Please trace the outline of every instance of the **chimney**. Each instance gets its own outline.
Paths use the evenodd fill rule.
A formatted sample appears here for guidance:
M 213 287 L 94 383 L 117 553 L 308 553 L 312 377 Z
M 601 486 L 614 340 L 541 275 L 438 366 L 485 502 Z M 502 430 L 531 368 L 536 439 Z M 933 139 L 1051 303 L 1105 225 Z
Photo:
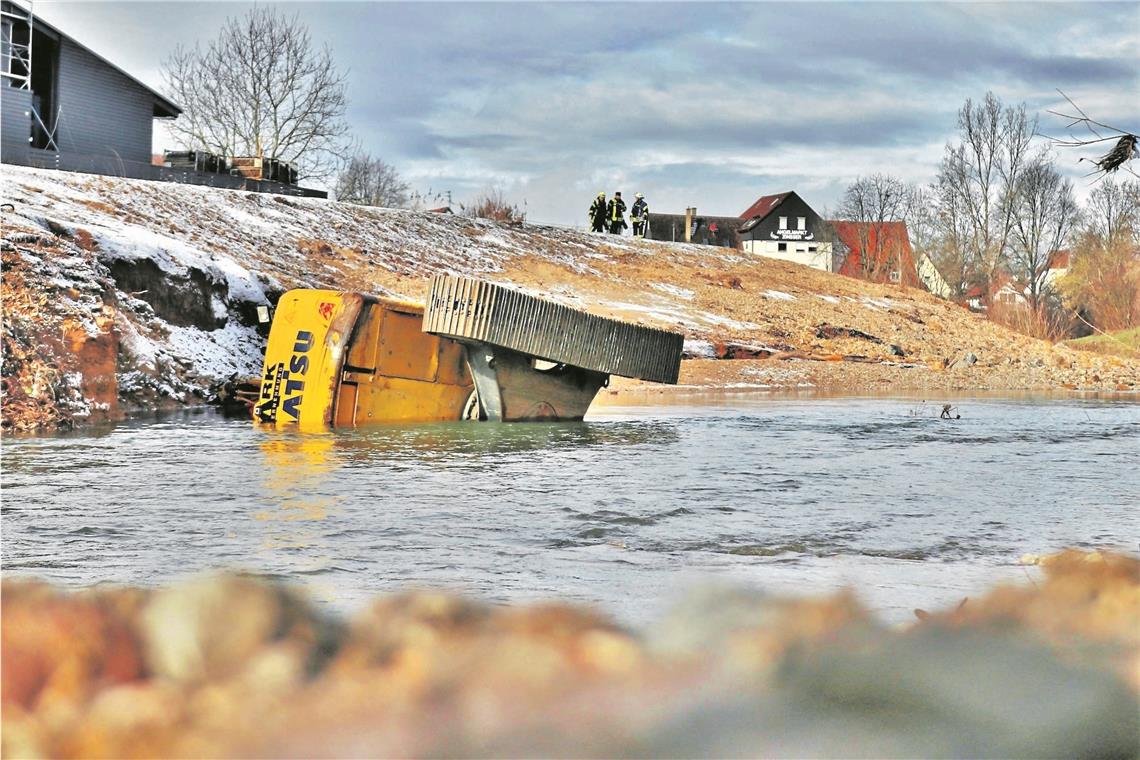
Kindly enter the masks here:
M 691 242 L 692 232 L 692 221 L 696 214 L 696 207 L 687 207 L 685 215 L 685 229 L 684 236 L 685 242 Z

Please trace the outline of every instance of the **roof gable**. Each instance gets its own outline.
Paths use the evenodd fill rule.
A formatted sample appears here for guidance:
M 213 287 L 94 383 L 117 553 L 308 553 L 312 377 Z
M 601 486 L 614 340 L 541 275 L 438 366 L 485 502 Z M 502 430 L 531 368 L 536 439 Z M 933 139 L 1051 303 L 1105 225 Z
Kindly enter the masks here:
M 171 118 L 179 116 L 183 112 L 181 108 L 170 100 L 103 56 L 46 21 L 23 6 L 15 3 L 10 0 L 4 0 L 2 5 L 5 12 L 18 12 L 32 16 L 34 25 L 46 29 L 60 39 L 68 42 L 84 50 L 106 65 L 115 70 L 151 94 L 155 98 L 154 111 L 154 117 Z

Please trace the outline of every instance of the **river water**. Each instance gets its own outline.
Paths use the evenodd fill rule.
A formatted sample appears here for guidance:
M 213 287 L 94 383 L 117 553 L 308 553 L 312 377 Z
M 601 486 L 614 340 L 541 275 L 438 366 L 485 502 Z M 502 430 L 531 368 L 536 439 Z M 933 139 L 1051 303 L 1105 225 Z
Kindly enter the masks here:
M 581 424 L 449 424 L 394 426 L 308 435 L 267 430 L 209 413 L 140 421 L 60 436 L 5 440 L 2 452 L 2 563 L 4 576 L 31 575 L 78 587 L 104 582 L 156 585 L 216 567 L 243 569 L 304 584 L 315 598 L 347 613 L 381 592 L 424 587 L 451 589 L 494 601 L 555 599 L 594 603 L 628 624 L 652 620 L 685 590 L 705 585 L 745 585 L 778 594 L 820 594 L 849 586 L 887 623 L 909 620 L 915 607 L 939 609 L 1003 581 L 1030 583 L 1037 571 L 1019 560 L 1068 546 L 1136 552 L 1140 526 L 1140 402 L 1115 400 L 960 399 L 954 420 L 938 419 L 939 407 L 908 399 L 793 399 L 737 397 L 668 407 L 599 407 Z

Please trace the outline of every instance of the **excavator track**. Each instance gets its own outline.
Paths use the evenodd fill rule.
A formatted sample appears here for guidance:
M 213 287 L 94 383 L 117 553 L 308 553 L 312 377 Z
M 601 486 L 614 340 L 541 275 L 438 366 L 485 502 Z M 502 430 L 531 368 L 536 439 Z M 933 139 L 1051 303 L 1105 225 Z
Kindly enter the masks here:
M 508 349 L 537 358 L 603 373 L 675 385 L 679 373 L 683 342 L 682 334 L 632 324 L 583 312 L 496 284 L 474 278 L 437 274 L 432 280 L 423 321 L 423 331 L 465 342 L 475 342 Z

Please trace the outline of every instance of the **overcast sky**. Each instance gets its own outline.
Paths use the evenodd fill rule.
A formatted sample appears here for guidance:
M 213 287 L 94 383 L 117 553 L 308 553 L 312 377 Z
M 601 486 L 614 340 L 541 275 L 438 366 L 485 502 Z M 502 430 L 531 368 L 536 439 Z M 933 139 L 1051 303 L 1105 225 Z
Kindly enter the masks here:
M 1043 111 L 1061 105 L 1059 87 L 1101 122 L 1140 131 L 1140 3 L 533 3 L 293 3 L 280 4 L 287 13 L 296 13 L 348 72 L 351 123 L 364 148 L 392 163 L 417 190 L 451 191 L 457 203 L 493 186 L 525 208 L 533 221 L 583 225 L 587 206 L 598 191 L 644 192 L 654 211 L 680 212 L 689 204 L 708 214 L 738 215 L 760 195 L 795 189 L 819 212 L 834 205 L 847 185 L 859 176 L 879 171 L 922 183 L 932 179 L 946 141 L 954 138 L 956 113 L 966 98 L 982 99 L 987 90 L 1042 114 L 1042 130 L 1061 132 L 1061 124 Z M 35 12 L 158 90 L 160 62 L 175 42 L 207 41 L 226 15 L 243 13 L 247 3 L 59 2 L 36 0 Z M 1058 155 L 1065 170 L 1079 177 L 1075 152 Z M 1087 194 L 1089 180 L 1077 180 L 1079 196 Z M 175 147 L 162 137 L 155 147 Z

